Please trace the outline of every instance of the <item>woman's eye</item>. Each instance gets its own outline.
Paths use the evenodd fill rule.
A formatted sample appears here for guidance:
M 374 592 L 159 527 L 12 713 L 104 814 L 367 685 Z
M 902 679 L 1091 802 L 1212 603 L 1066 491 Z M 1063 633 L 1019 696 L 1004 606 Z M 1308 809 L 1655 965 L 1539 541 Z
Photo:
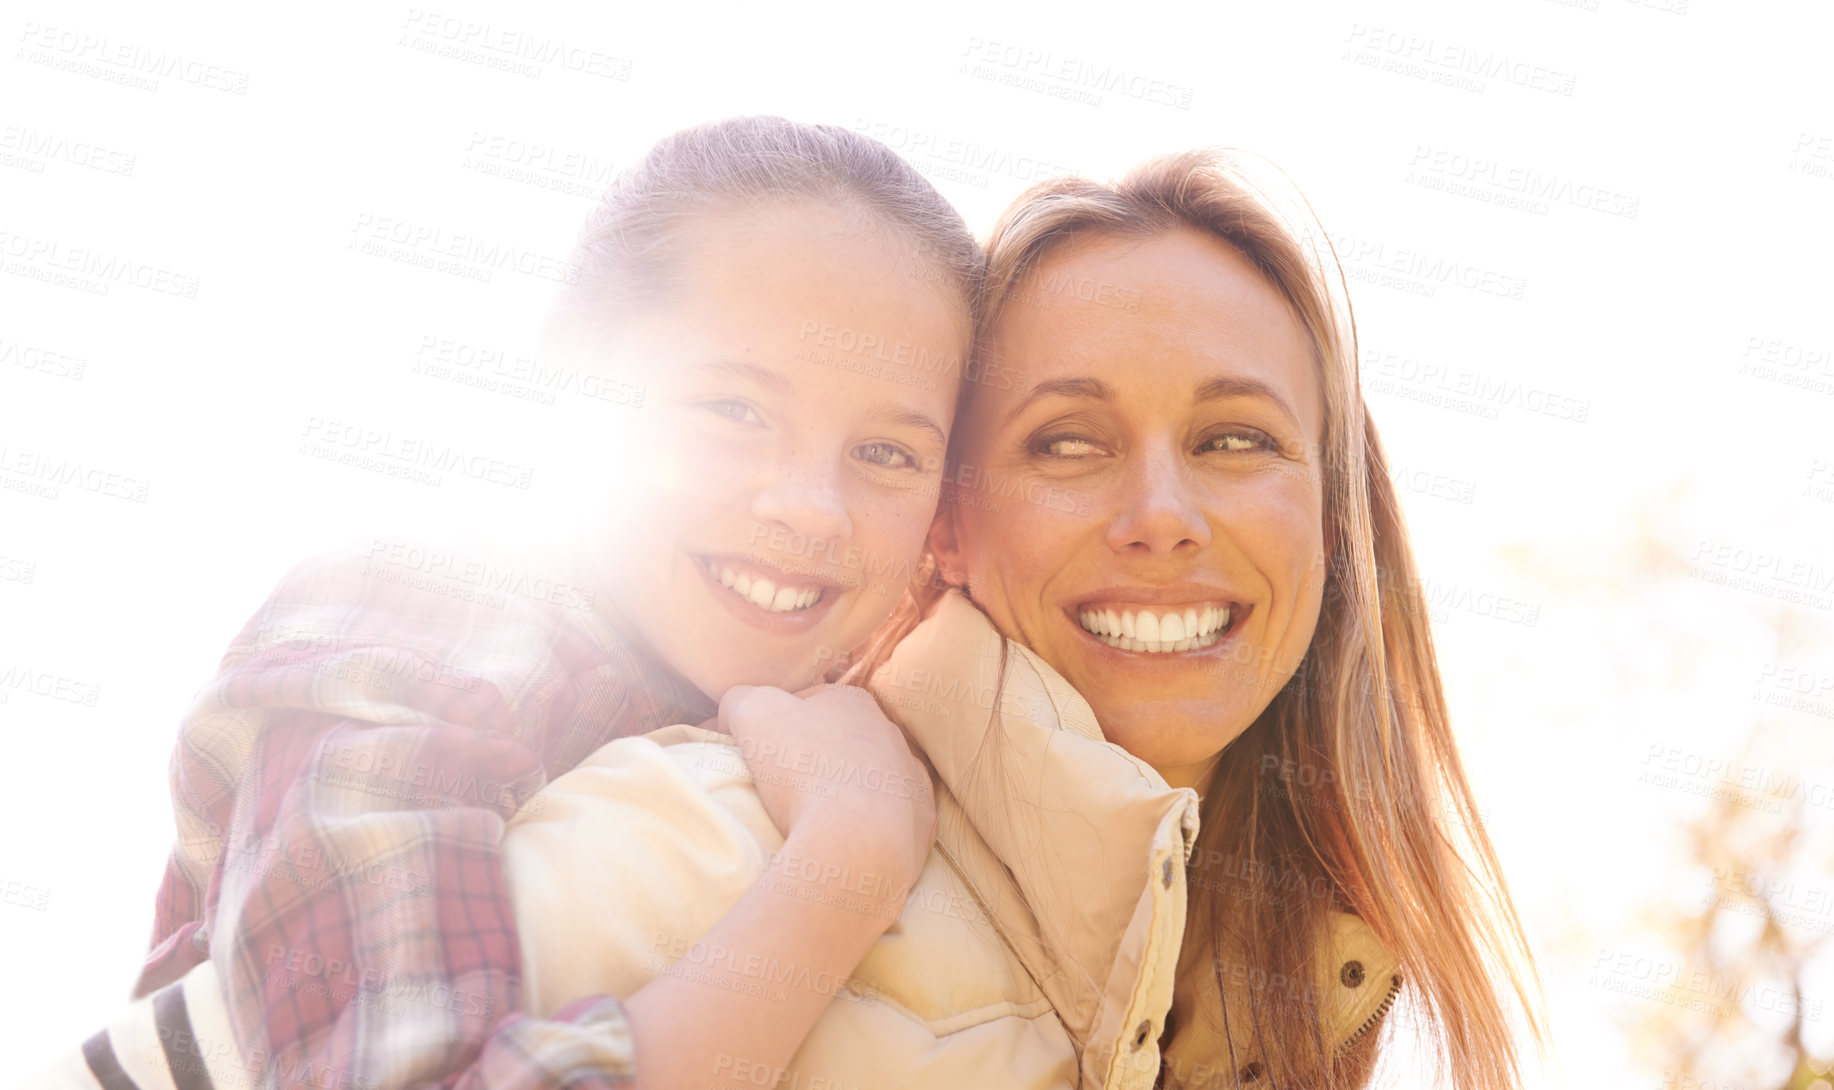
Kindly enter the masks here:
M 1222 433 L 1205 440 L 1199 448 L 1199 452 L 1222 452 L 1229 453 L 1271 449 L 1273 444 L 1269 438 L 1261 433 L 1252 431 Z
M 893 444 L 882 442 L 870 442 L 854 448 L 853 454 L 863 461 L 878 468 L 897 469 L 915 468 L 918 464 L 916 458 L 909 452 Z
M 737 399 L 717 399 L 699 402 L 698 406 L 724 419 L 743 424 L 760 425 L 764 422 L 748 403 Z
M 1071 437 L 1048 437 L 1039 441 L 1034 448 L 1037 452 L 1054 457 L 1085 457 L 1098 452 L 1095 444 L 1089 440 Z

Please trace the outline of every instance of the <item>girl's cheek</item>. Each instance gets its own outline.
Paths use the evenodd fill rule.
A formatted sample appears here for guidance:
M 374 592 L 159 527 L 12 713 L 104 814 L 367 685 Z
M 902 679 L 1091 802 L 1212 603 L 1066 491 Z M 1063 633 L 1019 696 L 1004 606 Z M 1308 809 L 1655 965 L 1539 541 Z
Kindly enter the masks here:
M 747 467 L 755 468 L 759 459 L 767 456 L 765 452 L 756 450 L 746 452 L 729 443 L 703 438 L 696 442 L 673 443 L 656 452 L 660 457 L 671 460 L 685 470 L 681 476 L 687 488 L 704 492 L 720 492 L 732 489 L 740 482 L 751 479 Z

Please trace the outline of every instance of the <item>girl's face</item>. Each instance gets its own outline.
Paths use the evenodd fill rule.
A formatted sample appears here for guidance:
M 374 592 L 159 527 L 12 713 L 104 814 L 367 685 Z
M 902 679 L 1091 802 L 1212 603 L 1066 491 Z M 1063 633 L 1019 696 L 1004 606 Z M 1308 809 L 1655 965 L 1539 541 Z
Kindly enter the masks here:
M 947 507 L 931 540 L 945 577 L 961 583 L 1001 630 L 1039 653 L 1089 700 L 1108 738 L 1160 770 L 1173 785 L 1198 786 L 1222 749 L 1253 722 L 1295 670 L 1311 642 L 1322 600 L 1325 566 L 1321 464 L 1324 406 L 1310 339 L 1283 297 L 1235 248 L 1194 230 L 1176 230 L 1142 239 L 1090 234 L 1047 256 L 992 329 L 985 364 L 1028 377 L 1017 389 L 980 389 L 962 421 L 963 502 Z
M 771 684 L 795 690 L 812 682 L 886 618 L 909 579 L 937 505 L 941 470 L 971 324 L 958 293 L 915 275 L 909 242 L 861 217 L 805 203 L 711 218 L 679 236 L 678 283 L 666 305 L 626 323 L 614 352 L 645 388 L 644 407 L 614 444 L 630 487 L 609 506 L 596 534 L 593 562 L 614 612 L 677 671 L 715 700 L 732 684 Z

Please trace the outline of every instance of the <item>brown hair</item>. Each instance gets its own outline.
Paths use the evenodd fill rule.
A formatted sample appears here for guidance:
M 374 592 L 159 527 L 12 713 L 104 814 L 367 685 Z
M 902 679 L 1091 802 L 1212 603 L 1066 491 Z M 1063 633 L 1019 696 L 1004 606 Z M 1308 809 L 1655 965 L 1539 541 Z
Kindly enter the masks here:
M 763 211 L 786 200 L 815 200 L 859 216 L 863 225 L 890 228 L 910 259 L 905 273 L 959 294 L 966 307 L 975 304 L 984 267 L 983 253 L 960 215 L 925 178 L 888 147 L 864 135 L 831 125 L 808 125 L 773 116 L 749 116 L 703 124 L 664 136 L 642 159 L 615 179 L 588 220 L 573 250 L 571 276 L 552 310 L 545 335 L 550 344 L 562 350 L 601 339 L 631 310 L 664 301 L 680 276 L 678 235 L 683 226 L 721 211 Z
M 1071 238 L 1098 233 L 1139 237 L 1188 228 L 1227 242 L 1250 260 L 1285 297 L 1312 341 L 1325 399 L 1324 504 L 1329 570 L 1316 632 L 1303 664 L 1246 731 L 1224 750 L 1206 794 L 1193 867 L 1224 859 L 1239 864 L 1220 876 L 1193 875 L 1185 943 L 1202 945 L 1227 1005 L 1223 978 L 1310 981 L 1333 909 L 1353 911 L 1396 953 L 1423 1038 L 1459 1090 L 1502 1090 L 1519 1085 L 1521 1061 L 1511 1022 L 1518 1014 L 1539 1047 L 1546 1037 L 1528 945 L 1462 768 L 1447 713 L 1424 599 L 1383 450 L 1360 391 L 1354 323 L 1339 263 L 1309 206 L 1285 177 L 1236 152 L 1202 150 L 1148 161 L 1112 186 L 1074 177 L 1040 183 L 1007 208 L 991 234 L 982 339 L 1047 255 Z M 1321 1006 L 1251 993 L 1247 1010 L 1205 1011 L 1221 1025 L 1246 1021 L 1269 1048 L 1263 1070 L 1237 1070 L 1238 1083 L 1267 1078 L 1272 1085 L 1348 1085 L 1368 1078 L 1374 1034 L 1365 1034 L 1349 1056 L 1329 1056 Z M 850 676 L 865 675 L 923 617 L 943 592 L 931 560 Z M 1295 877 L 1265 889 L 1267 872 Z

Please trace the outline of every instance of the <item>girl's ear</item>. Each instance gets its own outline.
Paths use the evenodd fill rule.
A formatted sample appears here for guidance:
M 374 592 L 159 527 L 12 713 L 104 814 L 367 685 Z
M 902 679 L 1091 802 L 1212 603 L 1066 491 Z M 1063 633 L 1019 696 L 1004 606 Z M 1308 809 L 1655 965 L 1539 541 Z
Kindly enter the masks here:
M 938 508 L 929 532 L 927 546 L 936 563 L 936 577 L 939 582 L 952 586 L 966 588 L 968 580 L 959 545 L 959 531 L 956 505 L 945 500 Z

